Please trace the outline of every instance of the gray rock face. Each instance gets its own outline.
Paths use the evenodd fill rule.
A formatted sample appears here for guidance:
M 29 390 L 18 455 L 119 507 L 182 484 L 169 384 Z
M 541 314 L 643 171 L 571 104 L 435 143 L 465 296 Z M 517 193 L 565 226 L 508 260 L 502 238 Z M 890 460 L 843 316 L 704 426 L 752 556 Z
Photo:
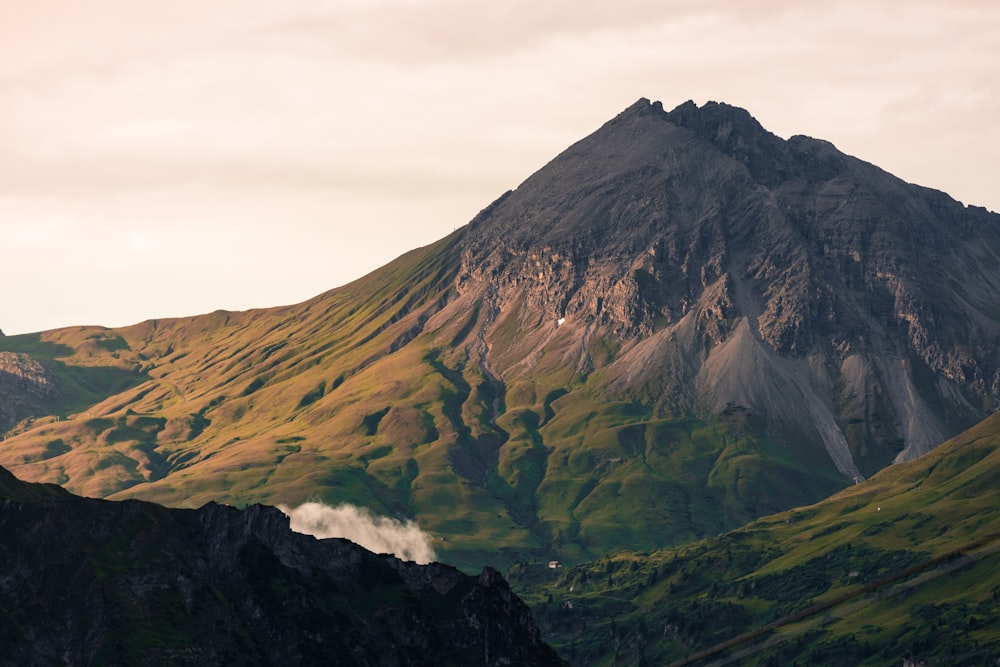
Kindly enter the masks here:
M 25 417 L 45 412 L 42 407 L 62 396 L 57 384 L 53 373 L 27 354 L 4 351 L 0 351 L 0 429 L 6 429 Z
M 530 613 L 498 573 L 488 568 L 476 579 L 440 563 L 422 566 L 369 552 L 344 539 L 319 540 L 290 531 L 287 517 L 274 508 L 254 505 L 244 510 L 212 504 L 197 510 L 176 510 L 136 501 L 112 502 L 74 497 L 55 486 L 24 484 L 0 467 L 0 660 L 1 664 L 300 665 L 557 665 L 563 663 L 541 640 Z
M 656 395 L 661 407 L 700 413 L 748 408 L 808 441 L 821 442 L 840 471 L 849 478 L 864 476 L 892 461 L 915 457 L 983 417 L 998 401 L 1000 381 L 1000 215 L 960 204 L 941 192 L 908 184 L 819 140 L 797 135 L 786 141 L 767 132 L 746 111 L 722 104 L 684 104 L 667 113 L 660 104 L 641 100 L 484 210 L 469 226 L 457 288 L 463 294 L 454 308 L 486 303 L 469 343 L 500 380 L 529 372 L 559 327 L 560 352 L 582 378 L 599 370 L 610 396 Z M 610 360 L 594 359 L 588 343 L 602 337 L 617 340 L 621 350 Z M 513 320 L 522 335 L 515 346 L 501 336 Z

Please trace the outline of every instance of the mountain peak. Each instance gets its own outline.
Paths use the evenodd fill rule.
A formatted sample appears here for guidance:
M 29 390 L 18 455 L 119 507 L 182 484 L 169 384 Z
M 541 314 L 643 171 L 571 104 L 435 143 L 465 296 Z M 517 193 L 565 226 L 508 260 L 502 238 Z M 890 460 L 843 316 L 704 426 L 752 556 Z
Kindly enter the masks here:
M 649 121 L 656 119 L 678 128 L 683 128 L 711 145 L 720 152 L 744 164 L 757 182 L 770 187 L 782 182 L 796 169 L 785 141 L 768 131 L 746 109 L 721 102 L 709 101 L 700 106 L 691 99 L 666 112 L 661 102 L 642 97 L 624 110 L 592 136 L 607 140 L 612 138 L 607 130 L 635 125 L 634 130 L 645 134 L 650 131 Z M 648 135 L 646 143 L 638 152 L 630 151 L 637 156 L 660 147 L 647 145 L 653 135 Z M 663 134 L 664 129 L 651 130 Z
M 641 98 L 621 112 L 618 116 L 645 116 L 653 114 L 662 114 L 664 109 L 661 101 L 652 101 L 648 98 L 642 97 Z
M 459 282 L 460 290 L 481 291 L 497 313 L 517 312 L 519 330 L 532 331 L 536 322 L 568 322 L 626 345 L 637 338 L 664 336 L 670 364 L 702 359 L 696 384 L 704 389 L 691 402 L 708 401 L 711 412 L 737 404 L 794 422 L 816 418 L 825 443 L 848 478 L 869 473 L 895 458 L 916 456 L 983 415 L 969 404 L 959 402 L 954 416 L 925 409 L 898 421 L 906 425 L 897 440 L 875 431 L 842 434 L 835 422 L 803 402 L 793 415 L 780 395 L 760 399 L 786 379 L 782 358 L 828 355 L 830 367 L 845 366 L 843 383 L 878 384 L 882 397 L 906 414 L 909 382 L 883 360 L 917 358 L 925 369 L 987 397 L 1000 385 L 1000 363 L 987 349 L 996 322 L 976 305 L 991 299 L 972 282 L 962 290 L 983 292 L 967 299 L 955 297 L 944 276 L 965 274 L 971 261 L 992 277 L 987 258 L 961 236 L 974 228 L 974 214 L 941 194 L 910 185 L 821 141 L 798 136 L 787 141 L 766 130 L 746 109 L 719 102 L 685 102 L 667 113 L 660 104 L 643 97 L 591 135 L 573 145 L 469 225 Z M 658 376 L 642 354 L 632 363 L 623 352 L 602 377 L 620 376 L 621 387 L 634 387 L 636 377 L 648 378 L 653 396 L 674 381 Z M 850 419 L 867 419 L 879 407 L 824 388 L 825 399 Z M 773 386 L 748 373 L 734 359 L 764 354 L 774 363 Z M 578 369 L 583 376 L 600 367 L 581 338 L 577 341 Z M 495 369 L 501 376 L 533 356 L 504 359 L 495 354 Z M 997 248 L 997 227 L 984 224 L 978 243 Z M 692 341 L 709 341 L 704 348 L 678 345 L 690 327 Z M 945 404 L 949 399 L 930 392 L 925 405 Z M 857 452 L 858 469 L 845 453 L 849 444 Z M 938 267 L 936 279 L 927 279 L 929 267 Z M 814 380 L 804 375 L 795 381 L 805 386 Z M 538 349 L 548 344 L 540 333 Z
M 668 112 L 664 111 L 663 103 L 642 97 L 620 113 L 618 117 L 631 117 L 660 116 L 678 126 L 686 128 L 705 138 L 717 138 L 720 132 L 727 135 L 735 130 L 742 133 L 774 135 L 769 132 L 744 108 L 710 100 L 700 106 L 692 100 L 687 100 Z
M 760 124 L 746 109 L 722 102 L 708 101 L 700 107 L 693 101 L 689 100 L 674 108 L 668 115 L 671 121 L 678 125 L 694 129 L 727 123 L 738 123 L 748 129 L 766 132 Z
M 699 107 L 689 100 L 665 115 L 670 122 L 693 132 L 699 137 L 708 141 L 723 153 L 745 164 L 756 181 L 765 185 L 771 186 L 785 179 L 789 166 L 786 146 L 783 140 L 767 130 L 745 109 L 724 103 L 710 101 Z

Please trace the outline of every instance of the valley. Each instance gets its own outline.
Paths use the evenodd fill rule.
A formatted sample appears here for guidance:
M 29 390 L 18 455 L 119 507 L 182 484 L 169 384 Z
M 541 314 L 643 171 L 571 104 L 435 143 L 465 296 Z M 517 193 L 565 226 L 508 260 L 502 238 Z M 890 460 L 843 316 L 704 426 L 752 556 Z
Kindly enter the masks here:
M 996 483 L 1000 470 L 1000 414 L 994 416 L 921 458 L 886 470 L 819 503 L 760 519 L 722 535 L 676 548 L 649 552 L 625 551 L 573 568 L 552 570 L 541 565 L 515 567 L 509 574 L 515 587 L 530 601 L 546 636 L 572 664 L 667 664 L 676 665 L 801 663 L 874 665 L 891 664 L 907 659 L 932 664 L 986 664 L 1000 656 L 1000 513 L 996 501 Z

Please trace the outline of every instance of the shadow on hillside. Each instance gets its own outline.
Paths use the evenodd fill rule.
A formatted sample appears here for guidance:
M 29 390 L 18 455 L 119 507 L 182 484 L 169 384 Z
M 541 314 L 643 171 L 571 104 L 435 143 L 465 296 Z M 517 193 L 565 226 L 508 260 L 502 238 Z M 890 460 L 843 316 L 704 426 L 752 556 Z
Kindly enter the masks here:
M 115 365 L 77 365 L 72 363 L 76 350 L 69 345 L 42 340 L 40 333 L 0 337 L 0 351 L 25 354 L 39 362 L 54 375 L 58 391 L 58 395 L 43 399 L 25 395 L 20 417 L 48 414 L 66 414 L 80 411 L 148 380 L 148 375 L 137 366 L 126 363 Z M 108 344 L 117 349 L 122 348 L 113 344 L 117 341 L 112 341 Z M 106 345 L 100 345 L 106 349 L 112 349 Z
M 47 360 L 45 364 L 57 374 L 62 396 L 58 401 L 57 410 L 64 414 L 78 411 L 88 406 L 93 405 L 144 382 L 148 379 L 148 375 L 142 371 L 112 366 L 79 366 L 66 364 L 57 360 Z
M 57 357 L 67 357 L 73 355 L 75 350 L 67 345 L 41 340 L 41 333 L 31 333 L 8 336 L 0 336 L 0 351 L 23 353 L 37 359 L 51 360 Z

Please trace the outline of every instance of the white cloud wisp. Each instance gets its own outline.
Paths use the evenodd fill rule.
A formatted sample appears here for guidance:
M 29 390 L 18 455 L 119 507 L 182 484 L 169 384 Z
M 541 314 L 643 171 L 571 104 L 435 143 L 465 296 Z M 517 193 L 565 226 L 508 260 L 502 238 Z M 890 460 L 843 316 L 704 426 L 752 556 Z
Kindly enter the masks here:
M 319 538 L 341 537 L 347 539 L 375 553 L 391 553 L 403 560 L 413 561 L 419 564 L 426 564 L 436 560 L 436 554 L 430 544 L 432 538 L 412 521 L 403 522 L 387 517 L 375 515 L 365 508 L 345 503 L 334 507 L 317 502 L 307 502 L 295 508 L 279 505 L 279 509 L 290 517 L 291 530 Z

